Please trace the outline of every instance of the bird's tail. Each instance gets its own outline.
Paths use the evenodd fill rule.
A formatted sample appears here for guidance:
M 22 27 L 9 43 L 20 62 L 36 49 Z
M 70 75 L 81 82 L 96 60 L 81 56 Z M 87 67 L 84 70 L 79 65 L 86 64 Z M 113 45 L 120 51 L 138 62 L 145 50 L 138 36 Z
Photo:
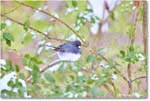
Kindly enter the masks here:
M 57 47 L 56 46 L 44 44 L 45 45 L 40 45 L 40 47 L 49 47 L 53 50 L 56 50 Z

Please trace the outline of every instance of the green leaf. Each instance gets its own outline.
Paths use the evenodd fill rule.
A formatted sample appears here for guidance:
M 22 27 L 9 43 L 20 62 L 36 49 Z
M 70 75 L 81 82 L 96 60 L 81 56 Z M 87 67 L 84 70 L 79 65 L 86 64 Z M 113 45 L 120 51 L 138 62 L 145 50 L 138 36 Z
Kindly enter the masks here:
M 91 92 L 93 97 L 95 97 L 104 96 L 105 92 L 99 89 L 100 88 L 93 87 L 90 89 L 90 93 Z
M 15 87 L 15 85 L 12 80 L 9 80 L 8 84 L 7 82 L 8 86 L 9 86 L 13 88 Z
M 19 68 L 18 65 L 15 65 L 15 71 L 18 72 L 19 72 Z
M 88 54 L 87 61 L 87 62 L 91 63 L 92 62 L 97 58 L 93 55 L 91 53 L 89 56 Z
M 30 21 L 28 20 L 27 19 L 24 23 L 24 30 L 27 31 L 28 31 L 28 28 L 30 24 Z
M 40 86 L 36 85 L 34 85 L 34 90 L 37 91 L 41 89 Z
M 19 77 L 24 80 L 25 78 L 24 73 L 19 73 Z
M 97 49 L 96 52 L 97 54 L 101 53 L 104 49 L 105 48 L 99 48 L 101 49 Z
M 107 78 L 109 77 L 107 77 L 103 76 L 105 77 L 100 77 L 97 82 L 99 86 L 100 85 L 105 84 L 109 79 Z
M 1 23 L 0 26 L 0 28 L 1 30 L 5 28 L 6 26 L 6 24 L 5 23 Z
M 44 75 L 45 79 L 51 83 L 55 83 L 55 80 L 53 76 L 49 73 L 45 73 Z
M 39 80 L 39 72 L 40 74 L 39 69 L 36 65 L 33 65 L 32 68 L 33 71 L 31 72 L 32 78 L 34 83 L 37 83 Z
M 9 33 L 8 32 L 4 32 L 3 35 L 4 40 L 5 39 L 7 45 L 10 46 L 11 46 L 11 41 L 14 41 L 14 37 Z
M 72 3 L 72 4 L 75 8 L 77 5 L 77 1 L 73 0 Z
M 25 37 L 24 38 L 24 44 L 27 44 L 31 42 L 32 40 L 32 35 L 30 33 L 26 33 Z
M 134 26 L 131 24 L 130 23 L 127 27 L 127 33 L 130 38 L 131 38 L 132 35 L 134 31 Z
M 90 13 L 94 12 L 93 11 L 92 9 L 86 9 L 84 10 Z
M 115 20 L 115 16 L 113 12 L 110 14 L 110 17 L 113 22 Z
M 125 57 L 126 54 L 124 50 L 121 50 L 120 53 L 122 56 L 123 57 Z
M 92 16 L 91 18 L 91 23 L 94 24 L 95 24 L 95 20 Z
M 28 65 L 28 60 L 25 56 L 24 58 L 23 56 L 22 63 L 24 66 Z
M 28 5 L 34 7 L 32 8 L 37 8 L 42 6 L 45 1 L 43 0 L 44 1 L 40 0 L 37 2 L 37 0 L 25 0 L 24 3 Z

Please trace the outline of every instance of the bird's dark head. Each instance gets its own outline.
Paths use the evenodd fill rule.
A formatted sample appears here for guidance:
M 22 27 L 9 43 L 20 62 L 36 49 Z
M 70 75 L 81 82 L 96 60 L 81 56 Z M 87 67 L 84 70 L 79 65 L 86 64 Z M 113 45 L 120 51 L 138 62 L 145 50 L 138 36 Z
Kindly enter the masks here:
M 79 40 L 75 40 L 74 42 L 73 40 L 73 45 L 74 45 L 79 48 L 81 46 L 81 42 Z

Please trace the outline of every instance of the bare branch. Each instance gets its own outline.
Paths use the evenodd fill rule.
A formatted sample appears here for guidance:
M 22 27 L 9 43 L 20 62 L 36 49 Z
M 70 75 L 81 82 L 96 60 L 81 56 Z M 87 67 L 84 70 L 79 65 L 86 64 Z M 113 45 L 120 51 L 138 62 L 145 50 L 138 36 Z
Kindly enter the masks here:
M 147 35 L 146 36 L 147 30 L 147 21 L 148 23 L 147 19 L 148 21 L 147 15 L 148 11 L 147 13 L 147 6 L 146 1 L 143 1 L 143 6 L 144 12 L 143 19 L 143 23 L 142 24 L 144 25 L 142 25 L 143 37 L 144 51 L 145 55 L 147 50 L 146 49 L 147 45 L 146 41 Z
M 66 40 L 64 40 L 50 37 L 44 33 L 38 30 L 37 29 L 30 26 L 28 26 L 28 28 L 36 32 L 37 32 L 42 35 L 46 37 L 47 39 L 52 40 L 62 41 L 62 42 Z M 26 25 L 22 23 L 7 16 L 3 14 L 1 14 L 1 16 L 6 18 L 12 21 L 13 22 L 14 22 L 22 26 L 24 26 Z
M 21 5 L 18 6 L 11 10 L 7 12 L 3 13 L 5 15 L 13 12 L 18 9 Z
M 148 77 L 144 76 L 140 76 L 142 77 L 138 77 L 130 81 L 133 82 L 140 79 L 146 79 Z
M 131 38 L 130 37 L 128 48 L 133 47 L 133 46 L 135 39 L 136 33 L 136 29 L 137 21 L 139 13 L 138 9 L 134 9 L 136 10 L 133 10 L 132 14 L 133 18 L 133 32 Z M 131 94 L 132 92 L 132 88 L 131 77 L 132 79 L 131 70 L 131 64 L 130 62 L 127 66 L 128 77 L 129 81 L 129 85 L 127 86 L 129 86 L 129 90 L 128 93 Z

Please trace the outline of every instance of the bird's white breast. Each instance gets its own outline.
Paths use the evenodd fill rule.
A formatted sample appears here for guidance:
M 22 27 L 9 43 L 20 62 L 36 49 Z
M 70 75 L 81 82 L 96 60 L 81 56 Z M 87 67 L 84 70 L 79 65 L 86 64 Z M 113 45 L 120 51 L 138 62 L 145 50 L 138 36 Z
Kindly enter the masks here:
M 61 60 L 74 61 L 78 60 L 80 58 L 81 54 L 77 54 L 69 53 L 57 52 L 59 59 Z

